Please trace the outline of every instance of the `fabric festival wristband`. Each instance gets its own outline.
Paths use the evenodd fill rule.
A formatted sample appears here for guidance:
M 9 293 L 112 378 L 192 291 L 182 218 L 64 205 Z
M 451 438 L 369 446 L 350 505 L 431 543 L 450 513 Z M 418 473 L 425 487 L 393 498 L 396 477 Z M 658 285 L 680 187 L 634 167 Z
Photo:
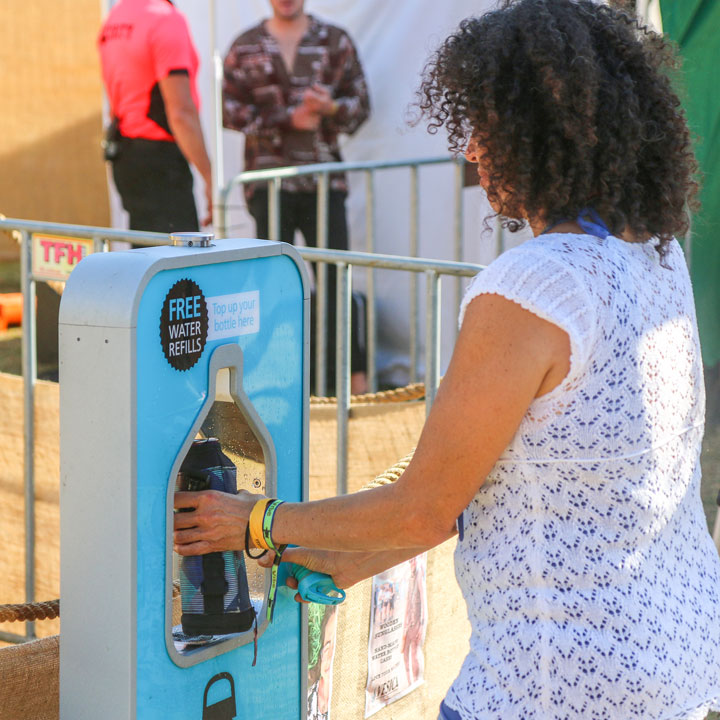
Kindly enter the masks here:
M 265 545 L 271 549 L 277 552 L 277 550 L 272 539 L 272 530 L 275 514 L 278 508 L 284 502 L 280 500 L 274 500 L 266 506 L 262 520 L 262 534 Z
M 270 549 L 263 537 L 263 519 L 268 505 L 272 502 L 272 498 L 266 498 L 257 502 L 252 509 L 248 521 L 249 534 L 253 544 L 256 548 L 265 549 Z
M 264 549 L 268 549 L 262 538 L 262 520 L 266 507 L 272 500 L 270 497 L 259 501 L 253 506 L 248 521 L 248 529 L 253 545 L 258 548 Z
M 264 556 L 270 549 L 264 549 L 258 554 L 254 555 L 250 548 L 249 527 L 248 523 L 245 530 L 245 551 L 249 558 L 257 560 Z

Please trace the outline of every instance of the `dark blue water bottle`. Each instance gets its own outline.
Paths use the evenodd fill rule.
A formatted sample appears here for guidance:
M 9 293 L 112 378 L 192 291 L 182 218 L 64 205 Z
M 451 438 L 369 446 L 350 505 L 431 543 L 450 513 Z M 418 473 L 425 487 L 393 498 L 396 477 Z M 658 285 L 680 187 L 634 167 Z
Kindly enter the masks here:
M 180 565 L 180 581 L 182 612 L 181 622 L 183 631 L 186 635 L 214 635 L 244 632 L 251 628 L 255 619 L 255 613 L 250 600 L 243 552 L 227 551 L 210 553 L 203 555 L 182 557 Z M 178 478 L 178 489 L 188 491 L 213 490 L 235 494 L 237 490 L 236 467 L 222 451 L 217 438 L 194 441 L 181 467 Z

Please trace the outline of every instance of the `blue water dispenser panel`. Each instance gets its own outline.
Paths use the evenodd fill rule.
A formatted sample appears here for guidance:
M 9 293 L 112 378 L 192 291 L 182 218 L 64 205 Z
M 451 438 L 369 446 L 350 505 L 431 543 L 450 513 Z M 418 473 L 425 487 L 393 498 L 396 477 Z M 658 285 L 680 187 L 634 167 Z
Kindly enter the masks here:
M 307 481 L 309 292 L 303 262 L 291 245 L 257 240 L 211 240 L 203 235 L 181 234 L 174 245 L 87 256 L 71 275 L 62 299 L 60 320 L 61 452 L 61 593 L 63 600 L 61 658 L 61 720 L 104 719 L 297 720 L 305 713 L 305 614 L 289 592 L 279 591 L 272 624 L 266 620 L 270 574 L 240 550 L 182 559 L 172 552 L 173 496 L 176 490 L 248 490 L 294 502 L 307 499 Z

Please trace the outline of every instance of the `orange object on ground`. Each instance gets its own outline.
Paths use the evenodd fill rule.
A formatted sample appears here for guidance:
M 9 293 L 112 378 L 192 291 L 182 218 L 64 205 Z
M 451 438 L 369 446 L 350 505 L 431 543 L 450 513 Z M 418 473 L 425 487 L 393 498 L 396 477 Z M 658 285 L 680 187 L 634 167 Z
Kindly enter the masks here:
M 7 330 L 9 325 L 22 325 L 22 293 L 6 293 L 0 295 L 0 331 Z

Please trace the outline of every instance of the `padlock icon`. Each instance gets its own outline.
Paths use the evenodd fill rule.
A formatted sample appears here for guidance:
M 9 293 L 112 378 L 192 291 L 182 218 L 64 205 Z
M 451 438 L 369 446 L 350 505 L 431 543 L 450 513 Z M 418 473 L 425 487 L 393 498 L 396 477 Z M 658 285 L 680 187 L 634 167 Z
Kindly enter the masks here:
M 233 720 L 236 716 L 236 703 L 234 683 L 232 676 L 227 672 L 221 672 L 213 677 L 208 683 L 204 691 L 202 720 Z M 223 699 L 210 705 L 207 704 L 209 690 L 213 685 L 222 680 L 227 680 L 230 685 L 230 696 Z

